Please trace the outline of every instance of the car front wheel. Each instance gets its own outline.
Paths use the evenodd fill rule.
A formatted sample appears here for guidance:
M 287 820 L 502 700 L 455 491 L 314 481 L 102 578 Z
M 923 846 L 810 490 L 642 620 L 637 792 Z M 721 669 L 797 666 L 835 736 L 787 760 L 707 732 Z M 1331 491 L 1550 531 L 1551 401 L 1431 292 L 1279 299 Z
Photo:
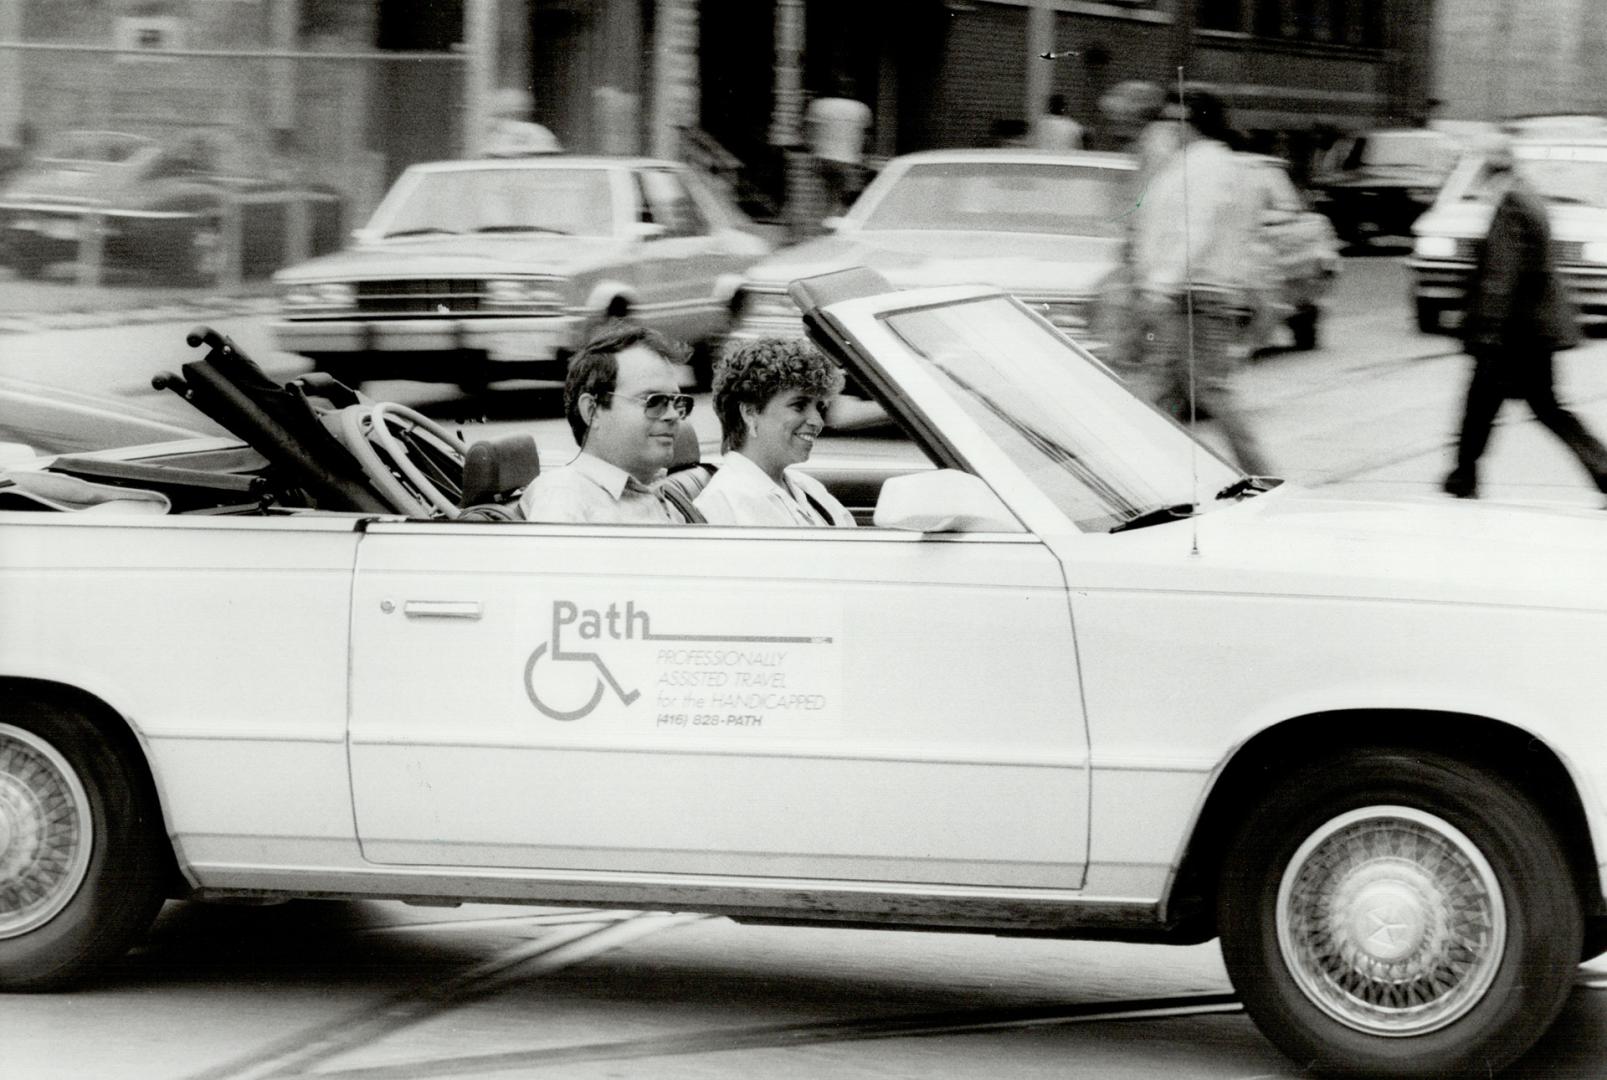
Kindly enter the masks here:
M 1547 820 L 1522 793 L 1494 774 L 1433 754 L 1355 753 L 1291 776 L 1255 808 L 1231 840 L 1217 898 L 1224 959 L 1247 1011 L 1264 1033 L 1296 1061 L 1328 1075 L 1410 1078 L 1486 1076 L 1521 1056 L 1552 1023 L 1568 995 L 1583 942 L 1583 919 L 1570 868 Z
M 164 896 L 161 822 L 148 787 L 84 716 L 45 702 L 21 702 L 0 713 L 0 990 L 52 989 L 70 984 L 120 955 L 148 928 Z
M 1414 302 L 1417 329 L 1422 333 L 1435 334 L 1442 332 L 1441 309 L 1439 305 L 1418 297 Z

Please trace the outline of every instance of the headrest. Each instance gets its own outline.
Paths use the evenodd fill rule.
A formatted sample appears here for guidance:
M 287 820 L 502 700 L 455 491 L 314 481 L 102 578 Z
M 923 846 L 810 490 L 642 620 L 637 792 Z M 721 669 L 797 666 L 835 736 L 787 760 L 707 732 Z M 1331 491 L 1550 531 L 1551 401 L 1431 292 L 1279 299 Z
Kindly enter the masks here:
M 689 424 L 683 422 L 677 426 L 672 458 L 669 468 L 670 473 L 700 464 L 701 458 L 700 443 L 695 429 Z
M 469 446 L 464 461 L 462 507 L 503 501 L 524 488 L 539 475 L 540 463 L 538 447 L 534 437 L 528 434 L 511 434 L 475 442 Z

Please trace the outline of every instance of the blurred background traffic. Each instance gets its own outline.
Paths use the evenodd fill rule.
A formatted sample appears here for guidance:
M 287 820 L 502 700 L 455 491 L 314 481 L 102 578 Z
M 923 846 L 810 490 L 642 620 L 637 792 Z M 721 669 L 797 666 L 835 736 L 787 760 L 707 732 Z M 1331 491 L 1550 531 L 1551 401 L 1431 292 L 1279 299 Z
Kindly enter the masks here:
M 321 367 L 353 382 L 407 379 L 483 398 L 517 379 L 561 377 L 565 358 L 599 325 L 619 317 L 652 324 L 696 346 L 688 379 L 706 385 L 711 354 L 726 337 L 800 330 L 784 284 L 803 274 L 868 264 L 899 285 L 973 281 L 1004 287 L 1097 351 L 1118 344 L 1127 318 L 1122 253 L 1145 190 L 1144 139 L 1165 90 L 1184 82 L 1225 102 L 1234 148 L 1251 164 L 1272 270 L 1253 340 L 1262 355 L 1316 351 L 1328 364 L 1349 349 L 1401 356 L 1425 351 L 1410 339 L 1455 331 L 1465 281 L 1491 212 L 1477 140 L 1496 127 L 1517 134 L 1519 159 L 1549 206 L 1561 272 L 1588 323 L 1607 313 L 1607 33 L 1594 0 L 711 0 L 8 0 L 0 5 L 0 354 L 52 356 L 71 342 L 21 342 L 30 330 L 217 317 L 287 371 Z M 1391 328 L 1387 346 L 1354 331 L 1359 320 Z M 1294 367 L 1265 377 L 1298 398 Z

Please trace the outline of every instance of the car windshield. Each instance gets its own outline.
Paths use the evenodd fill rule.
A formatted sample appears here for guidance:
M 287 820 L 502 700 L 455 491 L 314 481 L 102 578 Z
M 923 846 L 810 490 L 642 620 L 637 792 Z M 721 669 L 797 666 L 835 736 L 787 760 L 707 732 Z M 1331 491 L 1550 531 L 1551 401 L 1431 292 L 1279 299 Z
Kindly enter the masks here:
M 528 232 L 607 237 L 614 232 L 611 187 L 606 169 L 489 168 L 480 170 L 456 170 L 425 173 L 394 203 L 389 200 L 377 210 L 371 227 L 385 236 L 407 235 Z
M 1442 167 L 1455 152 L 1448 152 L 1446 139 L 1428 133 L 1402 132 L 1398 133 L 1380 133 L 1367 136 L 1363 141 L 1359 163 L 1370 166 L 1419 166 Z
M 1026 474 L 1082 531 L 1106 531 L 1168 507 L 1187 508 L 1232 485 L 1242 474 L 1195 441 L 1187 432 L 1138 399 L 1107 369 L 1008 297 L 985 298 L 887 315 L 887 326 L 953 390 L 960 404 Z
M 1546 201 L 1554 204 L 1579 205 L 1607 209 L 1607 145 L 1520 145 L 1516 149 L 1521 174 Z M 1460 201 L 1486 201 L 1490 195 L 1491 175 L 1480 165 L 1459 196 Z
M 914 165 L 893 181 L 870 208 L 861 226 L 869 230 L 970 230 L 1117 237 L 1121 229 L 1121 203 L 1125 194 L 1127 171 L 1109 167 L 1027 162 L 949 162 Z

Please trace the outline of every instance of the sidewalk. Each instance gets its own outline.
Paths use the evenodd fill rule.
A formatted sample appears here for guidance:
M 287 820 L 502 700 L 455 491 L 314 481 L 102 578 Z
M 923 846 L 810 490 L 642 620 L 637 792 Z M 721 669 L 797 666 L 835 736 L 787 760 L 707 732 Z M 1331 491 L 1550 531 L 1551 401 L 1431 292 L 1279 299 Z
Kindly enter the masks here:
M 183 320 L 198 315 L 265 313 L 273 309 L 275 289 L 269 280 L 248 281 L 227 291 L 201 285 L 151 285 L 125 284 L 84 287 L 65 281 L 22 280 L 0 269 L 0 334 Z

